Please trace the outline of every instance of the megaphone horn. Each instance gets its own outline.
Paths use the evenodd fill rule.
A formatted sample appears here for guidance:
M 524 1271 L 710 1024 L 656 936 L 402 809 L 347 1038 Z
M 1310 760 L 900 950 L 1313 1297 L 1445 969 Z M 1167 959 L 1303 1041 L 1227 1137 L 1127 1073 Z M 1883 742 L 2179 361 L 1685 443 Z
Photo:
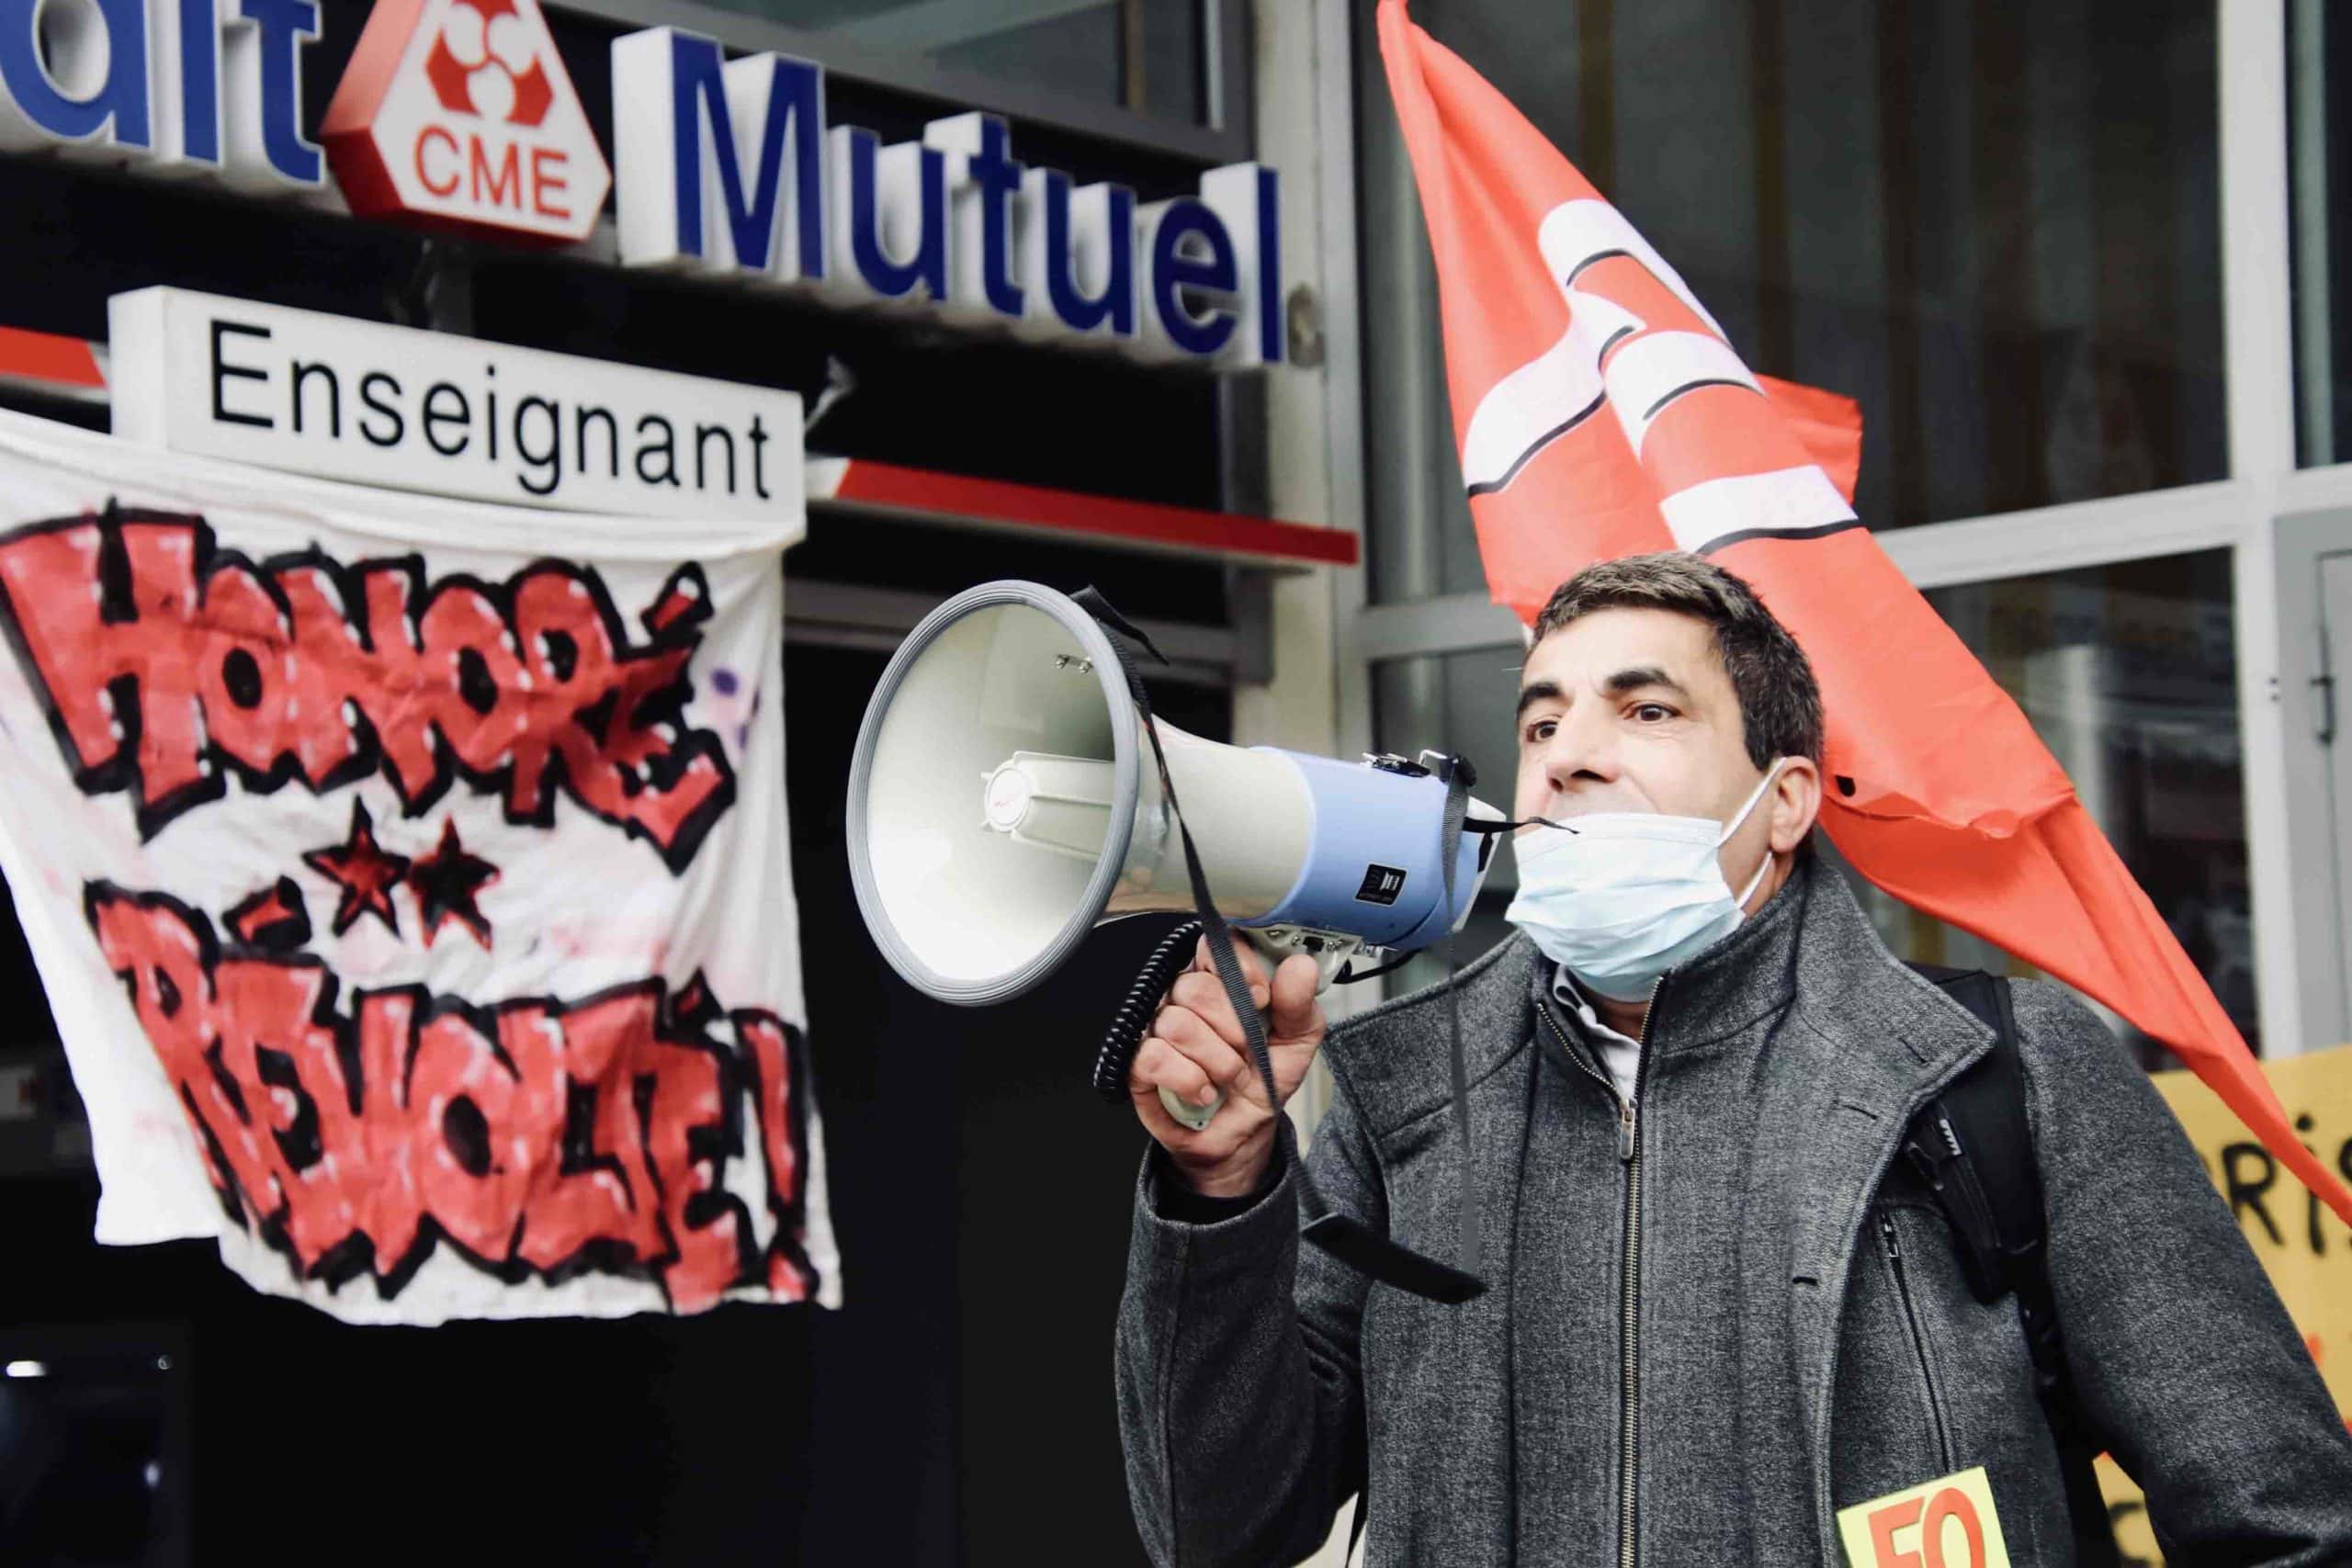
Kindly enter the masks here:
M 1135 914 L 1192 910 L 1193 898 L 1138 712 L 1106 629 L 1072 598 L 1035 583 L 1002 580 L 961 592 L 926 615 L 894 655 L 873 694 L 853 755 L 847 803 L 847 846 L 857 904 L 886 961 L 918 990 L 956 1005 L 984 1006 L 1023 994 L 1056 971 L 1096 924 Z M 1391 757 L 1353 763 L 1276 750 L 1220 745 L 1153 719 L 1219 911 L 1272 959 L 1297 951 L 1315 955 L 1324 983 L 1358 950 L 1424 947 L 1461 923 L 1491 857 L 1491 836 L 1462 836 L 1449 907 L 1438 857 L 1446 787 L 1424 769 Z M 1473 801 L 1472 815 L 1499 821 L 1494 809 Z

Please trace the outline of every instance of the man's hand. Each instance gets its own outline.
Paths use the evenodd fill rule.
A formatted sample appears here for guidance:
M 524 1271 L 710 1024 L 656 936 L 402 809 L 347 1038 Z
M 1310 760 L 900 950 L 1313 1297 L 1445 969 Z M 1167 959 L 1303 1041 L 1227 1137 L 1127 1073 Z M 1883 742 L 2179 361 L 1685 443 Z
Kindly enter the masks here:
M 1193 965 L 1174 982 L 1132 1065 L 1128 1087 L 1139 1119 L 1196 1192 L 1214 1197 L 1242 1197 L 1255 1191 L 1270 1165 L 1279 1104 L 1268 1104 L 1262 1081 L 1249 1054 L 1246 1035 L 1214 970 L 1207 936 L 1203 936 Z M 1276 1090 L 1284 1103 L 1302 1081 L 1328 1030 L 1317 998 L 1318 970 L 1313 959 L 1296 953 L 1283 962 L 1269 983 L 1263 963 L 1254 950 L 1237 941 L 1236 953 L 1255 1004 L 1267 1011 L 1266 1032 Z M 1188 1103 L 1205 1104 L 1222 1090 L 1226 1100 L 1207 1125 L 1196 1133 L 1170 1117 L 1158 1097 L 1162 1087 Z

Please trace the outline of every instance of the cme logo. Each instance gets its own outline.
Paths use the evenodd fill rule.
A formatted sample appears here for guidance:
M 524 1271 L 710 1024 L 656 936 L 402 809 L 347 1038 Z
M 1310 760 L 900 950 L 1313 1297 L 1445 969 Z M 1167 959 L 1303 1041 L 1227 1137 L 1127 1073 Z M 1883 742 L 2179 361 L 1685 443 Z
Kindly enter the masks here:
M 541 62 L 537 39 L 510 0 L 457 0 L 446 13 L 425 63 L 426 73 L 444 108 L 503 124 L 537 128 L 544 120 L 555 96 L 548 71 Z
M 611 175 L 536 0 L 382 0 L 374 8 L 322 128 L 328 158 L 354 213 L 490 231 L 502 238 L 572 243 L 588 236 L 610 188 Z

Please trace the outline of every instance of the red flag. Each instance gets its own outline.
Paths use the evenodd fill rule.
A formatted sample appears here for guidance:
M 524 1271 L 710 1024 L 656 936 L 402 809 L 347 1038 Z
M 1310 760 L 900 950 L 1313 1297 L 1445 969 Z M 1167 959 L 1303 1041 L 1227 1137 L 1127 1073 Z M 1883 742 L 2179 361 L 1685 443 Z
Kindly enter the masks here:
M 1451 395 L 1465 482 L 1492 596 L 1531 622 L 1555 586 L 1591 561 L 1675 547 L 1712 557 L 1747 580 L 1804 647 L 1820 678 L 1826 716 L 1825 829 L 1862 875 L 1907 903 L 1984 938 L 2103 1002 L 2172 1049 L 2299 1178 L 2352 1223 L 2352 1195 L 2300 1141 L 2245 1043 L 2019 710 L 1892 563 L 1850 509 L 1860 423 L 1851 400 L 1754 376 L 1678 274 L 1499 92 L 1408 19 L 1404 0 L 1380 0 L 1379 41 L 1435 251 Z

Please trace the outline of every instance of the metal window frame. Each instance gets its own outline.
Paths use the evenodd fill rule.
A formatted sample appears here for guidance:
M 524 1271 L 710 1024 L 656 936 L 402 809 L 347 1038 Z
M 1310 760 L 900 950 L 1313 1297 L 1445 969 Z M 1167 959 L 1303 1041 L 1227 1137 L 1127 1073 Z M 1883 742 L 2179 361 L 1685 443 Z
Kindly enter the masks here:
M 2303 522 L 2290 515 L 2352 507 L 2352 464 L 2297 469 L 2288 110 L 2287 0 L 2216 0 L 2224 334 L 2229 479 L 2215 482 L 1889 531 L 1877 536 L 1895 563 L 1923 590 L 2222 547 L 2230 549 L 2257 1001 L 2266 1054 L 2281 1056 L 2335 1043 L 2352 1021 L 2324 999 L 2346 989 L 2332 942 L 2299 941 L 2298 880 L 2290 841 L 2310 842 L 2329 828 L 2304 787 L 2290 788 L 2289 731 L 2282 694 L 2310 660 L 2281 639 L 2301 636 L 2300 618 L 2280 616 L 2289 575 L 2311 547 Z M 1372 606 L 1363 601 L 1361 570 L 1341 607 L 1341 733 L 1370 741 L 1374 662 L 1510 644 L 1520 639 L 1516 619 L 1474 593 Z M 1343 368 L 1336 330 L 1331 374 L 1337 382 L 1361 373 L 1353 341 Z M 1361 423 L 1352 428 L 1360 460 Z
M 637 29 L 669 27 L 712 37 L 733 51 L 781 53 L 820 62 L 830 75 L 1069 131 L 1095 139 L 1198 159 L 1207 165 L 1247 162 L 1253 156 L 1253 131 L 1250 111 L 1251 35 L 1246 0 L 1202 0 L 1206 125 L 1166 118 L 936 64 L 921 56 L 840 43 L 815 32 L 699 0 L 548 0 L 550 8 Z

